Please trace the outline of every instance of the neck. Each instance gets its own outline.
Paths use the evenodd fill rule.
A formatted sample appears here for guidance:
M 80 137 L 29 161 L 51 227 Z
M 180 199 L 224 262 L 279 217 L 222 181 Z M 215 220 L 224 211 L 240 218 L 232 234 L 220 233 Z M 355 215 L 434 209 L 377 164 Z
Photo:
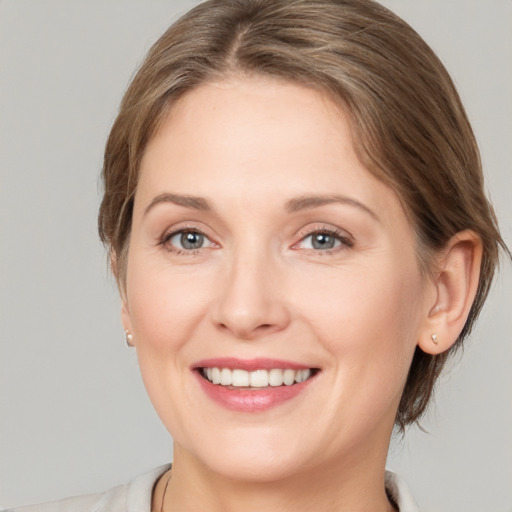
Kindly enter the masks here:
M 203 466 L 200 462 L 179 446 L 175 446 L 172 476 L 168 484 L 163 503 L 165 512 L 184 512 L 202 510 L 213 512 L 259 512 L 263 510 L 272 510 L 276 512 L 309 512 L 313 510 L 320 512 L 365 512 L 369 510 L 381 512 L 390 512 L 394 510 L 387 498 L 384 487 L 384 469 L 386 454 L 371 454 L 366 463 L 345 460 L 342 464 L 323 465 L 322 468 L 312 468 L 301 473 L 275 481 L 268 482 L 239 480 L 221 475 Z M 164 485 L 168 482 L 165 476 L 162 480 Z

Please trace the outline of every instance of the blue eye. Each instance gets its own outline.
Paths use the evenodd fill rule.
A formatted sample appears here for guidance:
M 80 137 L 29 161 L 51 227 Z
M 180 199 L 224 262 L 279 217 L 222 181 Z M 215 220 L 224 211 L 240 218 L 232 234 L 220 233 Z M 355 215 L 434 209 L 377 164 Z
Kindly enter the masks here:
M 318 251 L 327 251 L 339 248 L 343 246 L 350 247 L 353 245 L 352 240 L 340 233 L 323 230 L 321 231 L 316 231 L 304 237 L 301 241 L 299 245 L 302 249 L 310 249 Z
M 200 249 L 211 246 L 212 242 L 201 232 L 193 230 L 181 230 L 170 234 L 164 238 L 163 243 L 176 250 L 191 251 Z
M 316 250 L 332 249 L 337 246 L 341 245 L 340 241 L 330 234 L 324 233 L 315 233 L 306 237 L 311 240 L 311 247 Z

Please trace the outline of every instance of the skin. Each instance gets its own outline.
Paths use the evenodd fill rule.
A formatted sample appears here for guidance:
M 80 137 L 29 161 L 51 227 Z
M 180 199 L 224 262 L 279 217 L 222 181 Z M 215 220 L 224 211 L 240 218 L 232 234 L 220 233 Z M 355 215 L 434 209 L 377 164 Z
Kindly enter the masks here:
M 416 344 L 440 351 L 449 347 L 448 341 L 429 346 L 430 333 L 436 328 L 440 339 L 453 339 L 443 327 L 453 296 L 449 271 L 441 279 L 424 281 L 418 267 L 416 236 L 395 193 L 366 170 L 355 156 L 349 126 L 344 111 L 318 92 L 299 85 L 255 77 L 236 77 L 201 86 L 180 99 L 148 146 L 141 165 L 141 175 L 135 199 L 122 312 L 124 327 L 132 333 L 143 378 L 152 402 L 174 440 L 174 463 L 164 503 L 165 511 L 216 510 L 343 511 L 393 510 L 384 493 L 384 469 L 391 430 Z M 285 359 L 321 370 L 299 396 L 276 407 L 252 413 L 229 411 L 207 397 L 191 369 L 198 360 L 217 357 Z M 467 275 L 475 277 L 474 253 L 458 247 L 475 247 L 469 234 L 446 250 Z M 195 251 L 182 248 L 179 235 L 165 237 L 184 229 L 205 233 L 205 245 Z M 210 204 L 210 210 L 156 200 L 163 194 L 201 197 Z M 305 203 L 291 212 L 289 202 L 305 196 L 335 196 L 345 199 L 325 204 Z M 311 233 L 336 232 L 333 249 L 313 249 Z M 463 279 L 459 317 L 464 317 L 474 285 Z M 154 509 L 160 510 L 166 475 L 155 488 Z

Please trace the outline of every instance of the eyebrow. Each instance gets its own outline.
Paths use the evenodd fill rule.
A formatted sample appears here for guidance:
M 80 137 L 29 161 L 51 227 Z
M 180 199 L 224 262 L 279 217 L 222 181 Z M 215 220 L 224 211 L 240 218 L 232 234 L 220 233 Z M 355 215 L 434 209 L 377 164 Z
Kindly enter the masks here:
M 376 221 L 380 222 L 379 217 L 372 210 L 362 203 L 355 199 L 340 195 L 314 195 L 310 196 L 302 196 L 292 199 L 287 202 L 285 207 L 288 212 L 291 213 L 307 209 L 315 208 L 335 203 L 339 203 L 355 207 L 367 213 Z
M 145 209 L 143 214 L 145 215 L 153 208 L 157 205 L 163 203 L 171 203 L 180 206 L 192 209 L 204 211 L 212 211 L 213 209 L 210 203 L 205 198 L 193 196 L 167 193 L 163 193 L 155 197 Z
M 372 210 L 362 203 L 352 198 L 339 195 L 313 195 L 309 196 L 302 196 L 291 199 L 285 203 L 285 208 L 288 213 L 292 213 L 308 209 L 316 208 L 335 203 L 340 203 L 358 208 L 370 215 L 375 220 L 380 222 L 379 218 Z M 203 211 L 213 211 L 213 208 L 209 201 L 204 198 L 196 196 L 167 193 L 163 193 L 155 197 L 145 209 L 144 216 L 153 208 L 157 205 L 163 203 L 170 203 L 187 208 Z

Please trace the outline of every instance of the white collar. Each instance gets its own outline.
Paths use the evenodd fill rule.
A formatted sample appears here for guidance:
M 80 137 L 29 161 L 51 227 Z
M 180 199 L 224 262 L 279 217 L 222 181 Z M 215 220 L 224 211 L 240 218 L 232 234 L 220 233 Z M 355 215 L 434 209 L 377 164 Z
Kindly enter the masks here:
M 385 486 L 387 492 L 398 508 L 400 512 L 420 512 L 418 507 L 407 486 L 396 474 L 390 471 L 386 471 L 385 476 Z
M 170 469 L 171 464 L 156 468 L 149 472 L 138 477 L 128 485 L 126 498 L 127 508 L 127 512 L 139 512 L 147 509 L 147 504 L 151 502 L 151 496 L 154 485 L 160 476 Z M 407 486 L 403 480 L 396 474 L 390 471 L 386 471 L 385 476 L 385 485 L 387 493 L 397 506 L 400 512 L 420 512 L 418 507 Z

